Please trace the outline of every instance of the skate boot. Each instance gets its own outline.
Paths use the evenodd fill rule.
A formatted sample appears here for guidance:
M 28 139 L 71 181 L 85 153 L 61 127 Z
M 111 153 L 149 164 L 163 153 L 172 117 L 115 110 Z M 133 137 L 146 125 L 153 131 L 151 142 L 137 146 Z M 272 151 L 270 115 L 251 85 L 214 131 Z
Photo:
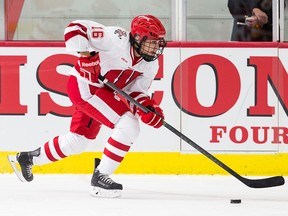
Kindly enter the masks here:
M 33 179 L 32 167 L 33 165 L 33 157 L 35 156 L 39 156 L 40 154 L 40 148 L 37 149 L 33 151 L 27 152 L 21 152 L 17 153 L 16 158 L 20 166 L 22 175 L 27 182 L 31 182 Z
M 91 186 L 93 187 L 90 194 L 95 197 L 120 197 L 121 195 L 121 190 L 123 189 L 122 185 L 115 182 L 106 174 L 100 173 L 100 172 L 97 168 L 97 167 L 100 163 L 100 159 L 96 158 L 95 159 L 95 168 L 91 181 Z

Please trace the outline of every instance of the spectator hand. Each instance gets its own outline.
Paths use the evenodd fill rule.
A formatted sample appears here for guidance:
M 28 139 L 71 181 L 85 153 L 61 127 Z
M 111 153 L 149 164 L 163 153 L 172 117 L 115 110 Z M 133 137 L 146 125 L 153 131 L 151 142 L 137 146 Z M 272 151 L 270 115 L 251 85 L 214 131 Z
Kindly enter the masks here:
M 94 83 L 98 82 L 98 76 L 100 72 L 100 62 L 99 55 L 97 54 L 94 56 L 82 56 L 80 57 L 75 65 L 76 72 L 77 71 L 80 75 L 80 76 L 85 78 Z
M 253 15 L 254 16 L 248 17 L 246 17 L 245 22 L 246 25 L 250 27 L 254 27 L 258 25 L 258 21 L 257 17 Z
M 267 14 L 258 8 L 254 8 L 252 12 L 253 16 L 257 16 L 256 17 L 258 21 L 258 23 L 261 27 L 265 24 L 268 23 L 268 18 Z

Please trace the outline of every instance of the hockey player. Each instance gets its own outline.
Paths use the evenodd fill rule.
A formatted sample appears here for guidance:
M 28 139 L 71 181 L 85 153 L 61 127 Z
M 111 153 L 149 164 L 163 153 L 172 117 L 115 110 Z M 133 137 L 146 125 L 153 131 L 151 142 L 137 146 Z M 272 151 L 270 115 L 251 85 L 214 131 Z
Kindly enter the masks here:
M 165 38 L 166 31 L 159 19 L 151 15 L 139 15 L 131 21 L 131 33 L 119 27 L 110 27 L 88 20 L 77 20 L 70 23 L 65 30 L 65 42 L 67 50 L 79 53 L 79 59 L 71 70 L 67 88 L 69 97 L 76 108 L 71 120 L 70 131 L 65 134 L 57 136 L 52 139 L 39 148 L 33 151 L 17 153 L 16 158 L 21 168 L 21 173 L 27 182 L 33 180 L 32 166 L 45 164 L 57 161 L 71 155 L 83 152 L 88 144 L 89 140 L 95 139 L 102 124 L 114 130 L 106 143 L 101 159 L 95 159 L 95 169 L 91 181 L 91 195 L 103 197 L 117 197 L 121 195 L 122 185 L 113 181 L 109 176 L 117 169 L 139 133 L 139 118 L 145 123 L 155 128 L 161 127 L 164 116 L 161 108 L 148 96 L 147 92 L 158 70 L 158 59 L 166 45 Z M 145 113 L 133 106 L 129 107 L 110 89 L 103 84 L 98 78 L 99 73 L 143 105 L 157 112 L 151 112 Z

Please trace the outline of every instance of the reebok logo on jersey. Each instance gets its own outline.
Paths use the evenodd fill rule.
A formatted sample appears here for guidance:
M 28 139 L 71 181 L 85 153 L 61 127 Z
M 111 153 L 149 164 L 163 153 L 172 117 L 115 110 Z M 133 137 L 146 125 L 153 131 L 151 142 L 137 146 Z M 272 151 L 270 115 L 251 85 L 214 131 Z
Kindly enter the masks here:
M 82 62 L 81 66 L 84 67 L 91 67 L 99 65 L 99 61 L 96 61 L 88 63 Z
M 126 63 L 128 63 L 128 62 L 124 57 L 120 57 L 122 58 L 120 59 Z

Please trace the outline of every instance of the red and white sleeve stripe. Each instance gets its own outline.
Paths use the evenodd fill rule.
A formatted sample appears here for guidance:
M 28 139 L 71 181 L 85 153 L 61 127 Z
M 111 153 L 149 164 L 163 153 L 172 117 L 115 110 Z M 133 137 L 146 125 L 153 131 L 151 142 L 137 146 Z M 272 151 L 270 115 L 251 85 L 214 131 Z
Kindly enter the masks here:
M 88 36 L 87 27 L 85 27 L 85 25 L 75 22 L 71 22 L 66 28 L 64 32 L 64 35 L 65 43 L 67 51 L 73 51 L 77 52 L 86 51 L 88 50 Z

